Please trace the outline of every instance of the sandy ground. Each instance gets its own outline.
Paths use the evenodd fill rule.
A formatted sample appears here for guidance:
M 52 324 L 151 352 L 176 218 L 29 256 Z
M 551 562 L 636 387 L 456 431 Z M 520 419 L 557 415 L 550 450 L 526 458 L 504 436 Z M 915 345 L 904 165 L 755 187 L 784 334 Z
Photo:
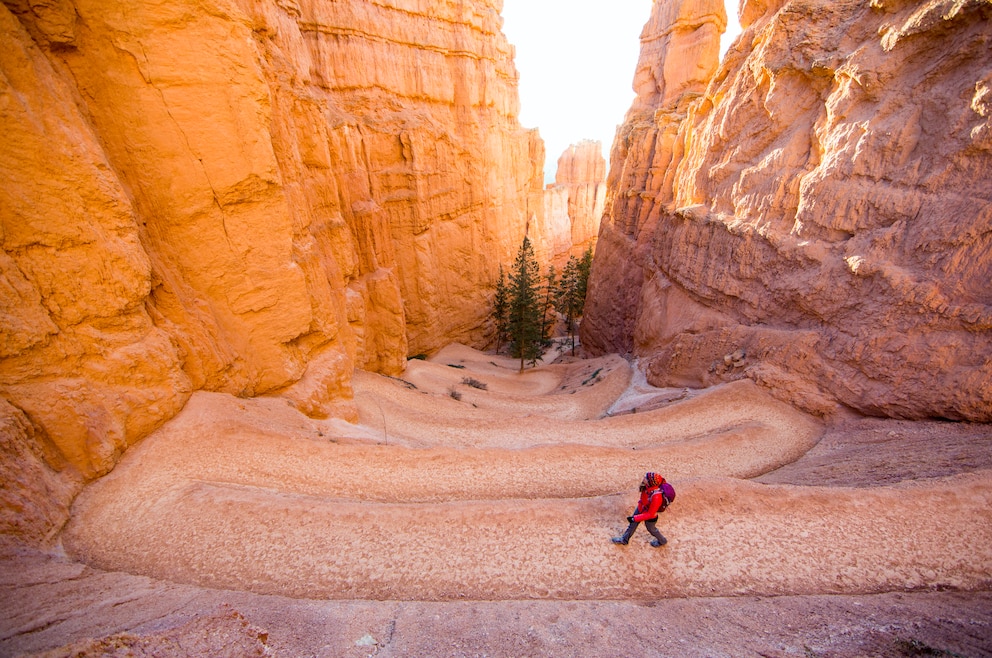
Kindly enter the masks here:
M 180 415 L 132 450 L 111 474 L 90 486 L 77 500 L 59 549 L 47 554 L 27 550 L 6 557 L 0 569 L 0 656 L 53 650 L 53 655 L 500 655 L 830 655 L 992 655 L 992 428 L 980 425 L 851 419 L 828 427 L 776 401 L 746 381 L 704 391 L 651 389 L 623 359 L 569 360 L 520 373 L 516 362 L 452 345 L 428 361 L 412 361 L 401 379 L 361 373 L 354 381 L 361 423 L 306 419 L 281 399 L 242 400 L 219 394 L 197 393 Z M 627 548 L 610 543 L 636 499 L 636 484 L 647 469 L 663 472 L 677 487 L 679 497 L 658 525 L 670 540 L 662 549 L 651 548 L 642 529 Z

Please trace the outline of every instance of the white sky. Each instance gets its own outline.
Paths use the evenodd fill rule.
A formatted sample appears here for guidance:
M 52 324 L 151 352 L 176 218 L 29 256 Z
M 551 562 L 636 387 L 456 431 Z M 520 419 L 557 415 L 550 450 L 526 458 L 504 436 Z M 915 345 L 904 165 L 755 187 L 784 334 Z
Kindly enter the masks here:
M 520 75 L 519 92 L 521 103 L 520 123 L 526 128 L 538 128 L 546 146 L 545 179 L 553 182 L 558 157 L 571 144 L 587 139 L 601 140 L 607 164 L 616 126 L 621 123 L 634 98 L 632 85 L 640 47 L 639 36 L 650 15 L 652 0 L 504 0 L 503 31 L 516 50 L 516 67 Z M 729 0 L 728 5 L 729 26 L 722 43 L 723 53 L 739 32 L 737 21 L 737 0 Z

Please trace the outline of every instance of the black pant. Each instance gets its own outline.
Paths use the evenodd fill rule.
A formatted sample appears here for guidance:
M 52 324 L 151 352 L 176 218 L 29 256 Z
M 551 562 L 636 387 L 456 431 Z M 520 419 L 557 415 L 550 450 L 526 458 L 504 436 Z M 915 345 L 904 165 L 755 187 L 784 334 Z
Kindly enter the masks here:
M 656 524 L 658 520 L 658 516 L 653 519 L 644 521 L 645 529 L 660 542 L 664 543 L 666 540 L 664 536 L 657 529 Z M 640 522 L 631 522 L 622 536 L 622 539 L 626 544 L 634 533 Z

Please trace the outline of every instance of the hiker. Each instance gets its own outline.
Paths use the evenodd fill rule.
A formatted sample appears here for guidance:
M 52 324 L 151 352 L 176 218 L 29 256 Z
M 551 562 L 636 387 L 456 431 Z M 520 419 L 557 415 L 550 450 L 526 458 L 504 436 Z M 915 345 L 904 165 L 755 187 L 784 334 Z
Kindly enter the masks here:
M 652 547 L 660 547 L 666 544 L 667 540 L 656 527 L 659 513 L 665 510 L 674 498 L 674 490 L 659 473 L 647 472 L 643 478 L 639 488 L 641 495 L 634 514 L 626 518 L 629 524 L 622 536 L 611 538 L 614 544 L 626 545 L 640 523 L 644 521 L 645 529 L 655 538 L 650 542 Z

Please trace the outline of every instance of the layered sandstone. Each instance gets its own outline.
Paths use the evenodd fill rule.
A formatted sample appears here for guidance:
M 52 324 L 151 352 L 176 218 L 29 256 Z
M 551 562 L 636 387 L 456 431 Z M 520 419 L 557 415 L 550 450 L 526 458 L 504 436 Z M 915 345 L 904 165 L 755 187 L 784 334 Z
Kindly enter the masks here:
M 594 245 L 598 236 L 600 220 L 604 210 L 606 197 L 606 161 L 602 154 L 602 142 L 584 140 L 570 146 L 558 157 L 555 183 L 547 186 L 543 193 L 543 207 L 534 207 L 535 212 L 531 215 L 531 221 L 535 229 L 531 235 L 539 262 L 543 265 L 553 265 L 559 268 L 573 255 L 578 256 L 588 248 Z
M 815 0 L 741 3 L 742 35 L 718 68 L 718 34 L 724 25 L 718 2 L 657 2 L 644 34 L 635 85 L 638 96 L 614 145 L 607 205 L 582 328 L 583 343 L 595 352 L 618 351 L 642 357 L 653 384 L 698 386 L 747 377 L 806 408 L 825 414 L 844 406 L 869 414 L 992 421 L 992 96 L 992 4 L 984 0 L 909 2 L 877 0 L 870 3 Z
M 434 350 L 453 340 L 484 341 L 489 296 L 498 263 L 512 260 L 532 207 L 542 208 L 543 145 L 537 133 L 520 129 L 513 52 L 500 32 L 499 0 L 377 0 L 366 2 L 223 0 L 137 4 L 123 0 L 61 0 L 43 3 L 7 0 L 0 7 L 0 123 L 6 144 L 0 151 L 0 235 L 3 244 L 0 295 L 0 385 L 4 481 L 23 483 L 4 490 L 5 532 L 37 540 L 65 516 L 65 504 L 81 481 L 107 473 L 127 447 L 178 412 L 195 389 L 244 395 L 279 394 L 311 416 L 355 417 L 350 378 L 355 367 L 396 374 L 409 354 Z M 37 527 L 12 529 L 13 519 L 33 501 L 44 501 Z
M 595 243 L 598 234 L 601 217 L 605 208 L 606 192 L 606 161 L 602 154 L 602 145 L 600 141 L 585 140 L 569 147 L 558 159 L 555 183 L 553 188 L 566 188 L 569 194 L 568 213 L 571 220 L 571 230 L 570 241 L 573 246 L 573 254 Z

